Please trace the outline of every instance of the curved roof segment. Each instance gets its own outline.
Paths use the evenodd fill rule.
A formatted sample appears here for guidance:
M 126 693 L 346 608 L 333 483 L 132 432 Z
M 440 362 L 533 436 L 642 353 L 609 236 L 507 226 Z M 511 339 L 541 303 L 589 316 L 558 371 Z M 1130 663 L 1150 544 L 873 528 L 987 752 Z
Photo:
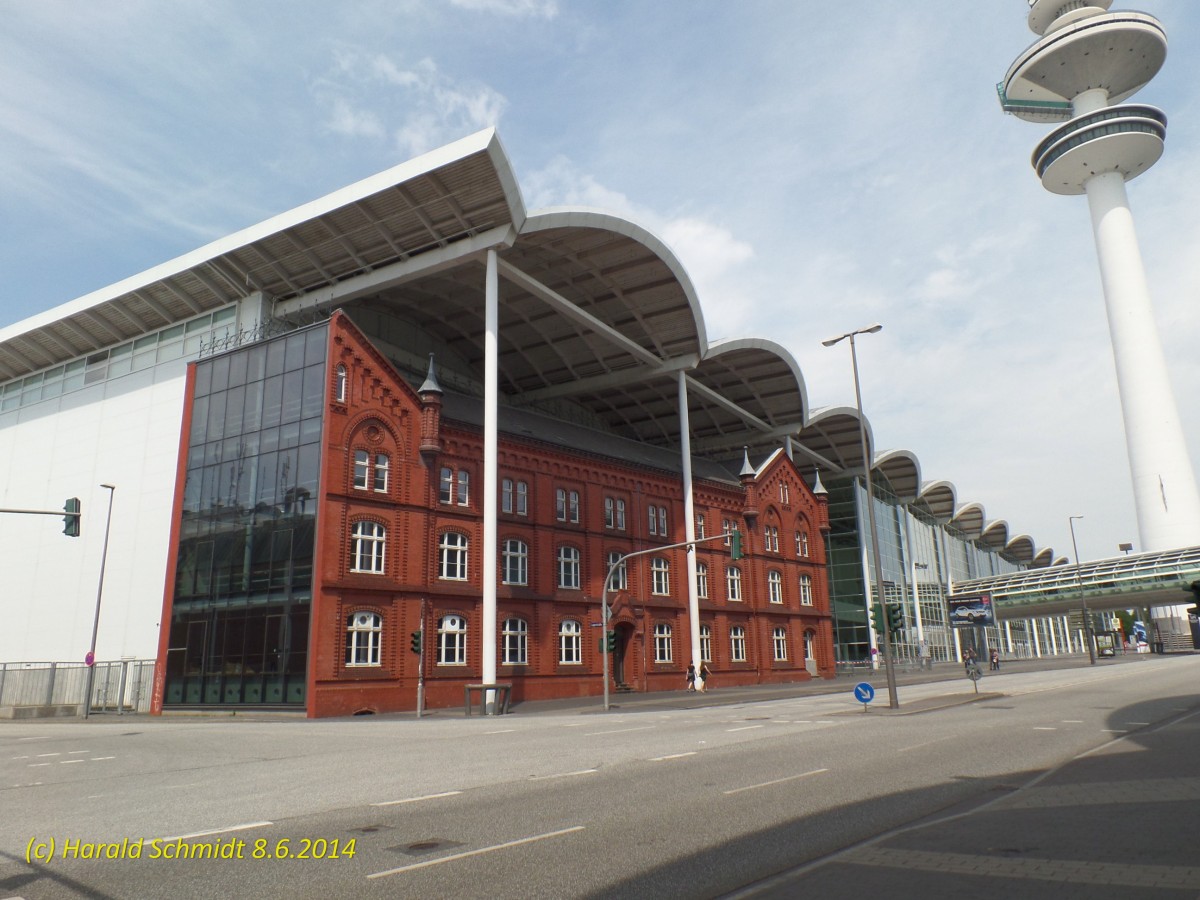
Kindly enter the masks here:
M 510 407 L 570 401 L 615 434 L 665 449 L 680 447 L 680 379 L 686 386 L 691 449 L 696 456 L 717 460 L 739 457 L 744 446 L 754 455 L 768 454 L 790 439 L 799 465 L 812 464 L 826 475 L 864 470 L 860 426 L 878 475 L 899 498 L 980 538 L 983 521 L 954 508 L 956 491 L 947 481 L 922 486 L 919 459 L 907 449 L 876 453 L 870 423 L 848 406 L 810 411 L 807 387 L 798 363 L 786 348 L 761 336 L 709 341 L 698 292 L 676 254 L 653 233 L 621 216 L 585 208 L 554 208 L 527 213 L 513 169 L 494 129 L 488 129 L 397 166 L 84 297 L 0 330 L 0 381 L 14 380 L 242 301 L 261 302 L 273 318 L 299 323 L 338 307 L 371 311 L 418 330 L 433 348 L 467 372 L 482 372 L 485 340 L 484 295 L 486 251 L 495 250 L 499 277 L 498 390 Z

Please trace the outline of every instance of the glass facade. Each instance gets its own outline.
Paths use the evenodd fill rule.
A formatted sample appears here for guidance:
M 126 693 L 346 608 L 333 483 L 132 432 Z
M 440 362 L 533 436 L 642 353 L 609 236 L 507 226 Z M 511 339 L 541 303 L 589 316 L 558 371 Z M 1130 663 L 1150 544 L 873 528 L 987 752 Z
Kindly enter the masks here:
M 326 396 L 327 324 L 322 324 L 196 362 L 166 674 L 164 705 L 304 705 L 305 695 L 322 423 Z
M 959 643 L 997 646 L 1000 636 L 996 626 L 989 626 L 987 636 L 974 634 L 981 629 L 952 629 L 948 623 L 945 598 L 951 585 L 959 581 L 1020 571 L 1021 565 L 922 512 L 904 504 L 883 485 L 873 482 L 873 514 L 880 545 L 881 577 L 884 603 L 900 605 L 905 627 L 891 638 L 894 659 L 917 661 L 922 640 L 932 661 L 957 660 Z M 828 482 L 830 530 L 828 536 L 829 581 L 838 664 L 869 664 L 872 643 L 867 596 L 874 598 L 876 582 L 865 486 L 860 477 Z

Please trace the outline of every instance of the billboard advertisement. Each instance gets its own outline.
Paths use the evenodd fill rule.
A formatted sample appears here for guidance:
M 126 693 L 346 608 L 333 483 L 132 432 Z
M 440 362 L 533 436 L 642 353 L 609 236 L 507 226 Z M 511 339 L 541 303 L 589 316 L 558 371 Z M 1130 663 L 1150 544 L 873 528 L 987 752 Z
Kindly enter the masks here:
M 951 595 L 947 597 L 949 620 L 950 625 L 956 628 L 995 624 L 995 618 L 991 594 L 972 594 L 970 595 Z

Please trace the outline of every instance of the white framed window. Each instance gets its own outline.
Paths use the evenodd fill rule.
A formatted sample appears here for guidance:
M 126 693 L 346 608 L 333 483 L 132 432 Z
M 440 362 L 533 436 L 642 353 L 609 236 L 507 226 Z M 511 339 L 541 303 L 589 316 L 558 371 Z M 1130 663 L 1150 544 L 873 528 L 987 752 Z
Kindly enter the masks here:
M 648 506 L 648 531 L 650 535 L 657 535 L 657 525 L 658 521 L 657 516 L 657 508 L 654 506 Z
M 502 665 L 528 665 L 528 627 L 526 622 L 519 618 L 508 618 L 503 622 L 502 637 Z
M 559 664 L 577 665 L 582 663 L 581 650 L 582 627 L 578 621 L 568 619 L 561 622 L 558 633 L 559 639 Z
M 335 373 L 335 400 L 340 403 L 345 403 L 347 399 L 347 390 L 348 384 L 347 371 L 344 365 L 339 364 L 336 368 Z
M 624 531 L 626 527 L 626 504 L 623 498 L 605 497 L 605 527 L 611 529 Z
M 781 626 L 774 628 L 772 633 L 773 651 L 773 657 L 775 661 L 785 661 L 788 659 L 786 629 Z
M 513 514 L 515 506 L 515 483 L 513 479 L 504 477 L 501 481 L 501 512 L 507 514 Z
M 528 516 L 528 494 L 529 490 L 527 482 L 519 480 L 516 484 L 516 514 L 520 516 Z
M 712 662 L 711 626 L 704 624 L 700 625 L 700 635 L 701 657 L 702 661 L 707 662 Z
M 669 663 L 673 660 L 672 637 L 672 626 L 666 623 L 657 623 L 654 628 L 654 650 L 656 663 Z
M 815 660 L 815 633 L 809 629 L 804 632 L 804 658 L 807 660 Z
M 807 557 L 810 555 L 809 550 L 809 541 L 807 531 L 798 531 L 796 534 L 796 548 L 797 556 L 802 557 Z
M 726 568 L 727 598 L 730 601 L 742 601 L 741 578 L 741 573 L 739 568 L 732 566 Z
M 565 489 L 560 488 L 555 491 L 555 508 L 557 521 L 566 521 L 567 515 L 567 495 Z
M 356 450 L 354 458 L 353 487 L 360 490 L 367 490 L 370 476 L 370 454 L 365 450 Z
M 367 521 L 360 521 L 353 524 L 351 534 L 351 572 L 379 574 L 384 573 L 384 564 L 386 545 L 386 529 L 378 523 Z
M 698 563 L 696 568 L 697 570 L 697 596 L 701 599 L 707 599 L 709 595 L 708 592 L 708 566 L 704 563 Z
M 440 618 L 438 625 L 438 642 L 437 665 L 466 665 L 466 651 L 467 623 L 463 617 L 455 615 L 450 615 Z
M 667 523 L 667 508 L 664 506 L 659 506 L 657 510 L 658 512 L 659 535 L 665 538 L 668 534 Z
M 626 529 L 626 501 L 621 498 L 616 498 L 616 520 L 615 529 L 623 531 Z
M 745 629 L 741 626 L 735 626 L 730 628 L 731 654 L 731 660 L 735 662 L 746 662 L 746 648 Z
M 388 489 L 389 467 L 389 459 L 388 455 L 381 453 L 376 453 L 374 457 L 374 466 L 372 482 L 372 487 L 375 492 L 386 493 Z
M 813 605 L 813 600 L 812 581 L 811 576 L 805 574 L 799 575 L 800 602 L 802 605 L 809 606 Z
M 617 565 L 618 560 L 623 554 L 619 551 L 610 551 L 607 555 L 606 571 L 613 571 L 607 588 L 611 591 L 620 591 L 628 589 L 628 583 L 627 562 L 623 560 Z M 616 569 L 612 568 L 616 563 Z
M 783 581 L 781 572 L 777 570 L 770 570 L 768 573 L 768 581 L 769 603 L 783 604 Z
M 580 492 L 572 490 L 568 492 L 568 521 L 575 523 L 579 523 L 581 518 L 580 511 Z
M 789 487 L 786 482 L 780 482 L 779 489 L 780 487 L 780 502 L 786 506 L 789 502 Z
M 559 547 L 558 556 L 558 587 L 566 589 L 579 589 L 581 581 L 581 551 L 575 547 L 565 545 Z
M 469 506 L 469 490 L 470 476 L 468 471 L 464 470 L 459 470 L 457 474 L 457 492 L 456 501 L 458 506 Z
M 652 584 L 652 594 L 659 595 L 669 595 L 670 591 L 669 565 L 669 561 L 662 557 L 654 557 L 651 562 Z
M 696 539 L 701 539 L 705 538 L 705 515 L 699 512 L 696 516 Z
M 778 537 L 778 526 L 764 526 L 764 551 L 773 552 L 778 552 L 779 548 Z
M 440 470 L 439 485 L 439 502 L 445 504 L 452 504 L 454 497 L 454 470 L 450 467 L 442 467 Z
M 503 542 L 502 549 L 502 583 L 516 585 L 528 585 L 528 546 L 525 542 L 518 539 L 508 539 Z
M 734 530 L 729 519 L 722 519 L 723 546 L 728 547 L 731 545 L 731 532 Z
M 345 667 L 380 667 L 381 649 L 382 619 L 380 615 L 368 612 L 357 612 L 350 615 L 347 620 Z
M 467 535 L 453 531 L 442 534 L 439 544 L 439 578 L 443 580 L 452 580 L 465 581 L 467 577 L 468 551 L 469 541 Z

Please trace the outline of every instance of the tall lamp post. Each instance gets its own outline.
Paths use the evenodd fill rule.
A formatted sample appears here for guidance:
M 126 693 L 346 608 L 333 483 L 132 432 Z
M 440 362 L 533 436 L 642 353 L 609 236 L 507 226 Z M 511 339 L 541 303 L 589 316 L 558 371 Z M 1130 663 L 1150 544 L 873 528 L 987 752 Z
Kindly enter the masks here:
M 1090 665 L 1095 665 L 1095 653 L 1092 640 L 1090 615 L 1082 584 L 1080 572 L 1080 564 L 1074 528 L 1074 521 L 1083 518 L 1082 514 L 1077 516 L 1069 516 L 1069 522 L 1075 559 L 1075 572 L 1077 586 L 1079 590 L 1083 613 L 1085 641 L 1087 645 Z
M 881 554 L 873 507 L 872 462 L 868 455 L 865 418 L 863 414 L 860 384 L 856 353 L 855 336 L 861 334 L 871 334 L 879 332 L 883 326 L 877 323 L 870 326 L 840 335 L 822 342 L 824 347 L 831 347 L 848 338 L 850 343 L 855 391 L 859 423 L 861 450 L 863 461 L 867 511 L 872 545 L 876 595 L 881 608 L 885 608 Z M 891 650 L 891 643 L 887 621 L 881 623 L 880 633 L 889 698 L 889 708 L 895 709 L 899 707 Z M 869 614 L 871 604 L 868 597 L 867 609 Z
M 109 491 L 109 499 L 103 544 L 94 618 L 90 647 L 88 655 L 88 671 L 86 693 L 84 707 L 84 719 L 90 718 L 95 668 L 95 654 L 107 553 L 113 501 L 116 486 L 108 484 L 99 485 Z

